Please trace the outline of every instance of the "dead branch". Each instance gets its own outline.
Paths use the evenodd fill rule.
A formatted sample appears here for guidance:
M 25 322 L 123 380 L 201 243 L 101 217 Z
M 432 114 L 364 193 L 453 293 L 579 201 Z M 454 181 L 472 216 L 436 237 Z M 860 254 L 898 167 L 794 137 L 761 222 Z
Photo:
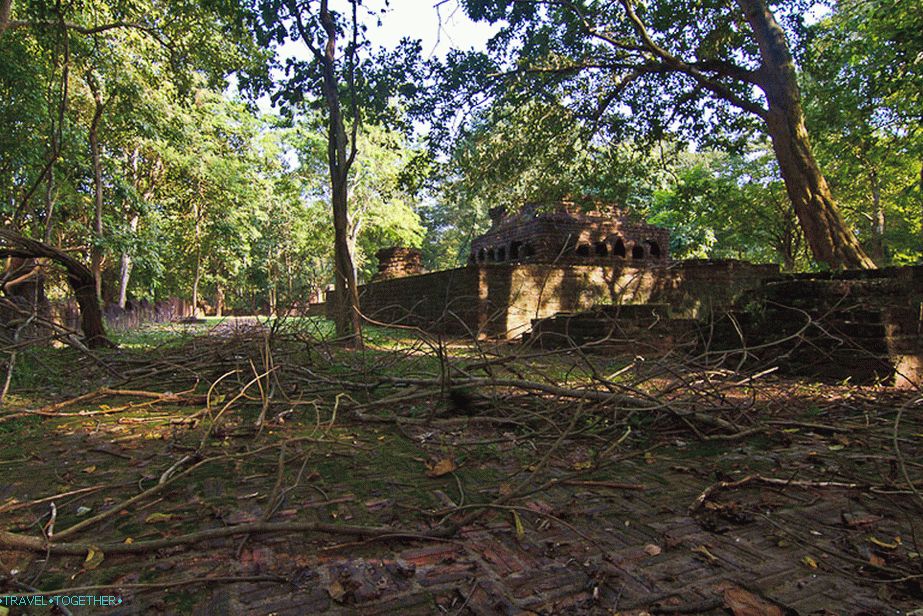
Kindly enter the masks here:
M 712 495 L 720 490 L 735 489 L 753 483 L 785 487 L 858 489 L 868 487 L 864 484 L 823 481 L 812 481 L 764 477 L 760 475 L 748 475 L 739 480 L 733 481 L 722 481 L 714 484 L 705 489 L 693 502 L 689 507 L 689 512 L 694 514 Z

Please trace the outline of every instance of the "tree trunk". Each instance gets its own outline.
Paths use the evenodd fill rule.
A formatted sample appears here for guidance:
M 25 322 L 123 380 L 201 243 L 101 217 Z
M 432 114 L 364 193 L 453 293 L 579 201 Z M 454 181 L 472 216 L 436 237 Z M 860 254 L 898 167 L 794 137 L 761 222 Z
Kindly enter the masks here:
M 131 256 L 127 251 L 122 253 L 120 263 L 120 271 L 119 290 L 118 303 L 119 307 L 124 309 L 127 302 L 127 290 L 130 279 L 132 267 L 132 261 Z M 132 233 L 136 232 L 139 221 L 139 215 L 135 214 L 130 221 L 130 229 Z
M 198 292 L 201 275 L 201 245 L 200 234 L 201 230 L 200 225 L 200 209 L 197 202 L 193 202 L 193 214 L 195 222 L 194 232 L 195 244 L 195 254 L 194 275 L 192 289 L 192 317 L 199 317 L 198 296 Z
M 805 125 L 794 61 L 791 55 L 782 29 L 763 0 L 736 0 L 742 9 L 759 45 L 762 65 L 758 72 L 760 86 L 766 96 L 769 106 L 764 118 L 786 188 L 804 232 L 808 244 L 815 258 L 835 269 L 852 268 L 874 268 L 875 264 L 863 250 L 840 213 L 814 155 Z
M 335 320 L 337 336 L 344 339 L 349 344 L 361 345 L 361 316 L 356 276 L 348 239 L 348 192 L 347 183 L 349 170 L 355 155 L 355 140 L 358 118 L 354 112 L 353 139 L 351 150 L 347 155 L 348 140 L 341 109 L 336 72 L 336 26 L 327 6 L 327 0 L 321 0 L 320 11 L 320 21 L 327 35 L 324 54 L 320 59 L 323 71 L 322 88 L 328 112 L 328 164 L 330 173 L 334 227 L 334 247 L 335 265 L 334 278 L 336 295 Z M 355 23 L 356 0 L 353 0 L 353 19 Z
M 197 248 L 192 289 L 192 301 L 193 317 L 199 317 L 198 296 L 199 285 L 201 276 L 200 252 Z
M 347 198 L 346 182 L 342 181 L 333 185 L 333 204 L 335 239 L 334 245 L 335 257 L 335 273 L 336 307 L 335 319 L 337 335 L 348 339 L 349 342 L 358 343 L 361 332 L 361 319 L 356 275 L 351 252 L 349 248 Z
M 103 236 L 103 194 L 102 167 L 98 134 L 105 103 L 103 102 L 101 94 L 94 78 L 88 75 L 87 80 L 93 93 L 95 104 L 94 113 L 89 131 L 89 138 L 94 178 L 94 194 L 95 200 L 94 223 L 94 233 L 95 243 L 91 249 L 91 267 L 95 281 L 94 286 L 97 297 L 102 299 L 102 283 L 103 255 L 101 243 Z
M 884 209 L 881 200 L 881 195 L 880 182 L 877 171 L 873 169 L 870 174 L 870 178 L 873 207 L 873 216 L 871 257 L 880 265 L 884 265 L 886 261 L 886 254 L 884 240 L 886 221 Z
M 0 0 L 0 36 L 1 38 L 9 26 L 12 10 L 12 0 Z
M 225 295 L 223 287 L 220 283 L 216 285 L 215 300 L 215 316 L 219 318 L 223 316 L 224 306 L 224 301 Z
M 54 166 L 52 165 L 49 169 L 46 181 L 45 202 L 45 209 L 44 232 L 43 239 L 46 244 L 50 244 L 52 239 L 53 225 L 53 218 L 55 201 L 54 188 Z

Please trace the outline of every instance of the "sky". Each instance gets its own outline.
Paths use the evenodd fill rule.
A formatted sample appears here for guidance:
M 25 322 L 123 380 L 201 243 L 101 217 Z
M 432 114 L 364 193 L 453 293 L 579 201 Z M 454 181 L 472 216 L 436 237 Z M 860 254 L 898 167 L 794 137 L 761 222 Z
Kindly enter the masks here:
M 476 23 L 469 20 L 460 6 L 453 0 L 437 6 L 436 0 L 391 0 L 389 10 L 382 17 L 382 25 L 379 29 L 375 23 L 369 23 L 369 38 L 373 43 L 386 47 L 393 47 L 404 37 L 422 39 L 423 55 L 443 57 L 450 48 L 468 49 L 482 49 L 496 28 L 485 23 Z
M 421 40 L 424 57 L 436 56 L 442 58 L 451 49 L 483 49 L 487 41 L 498 28 L 484 23 L 471 22 L 455 0 L 448 0 L 441 4 L 436 0 L 390 0 L 384 13 L 380 14 L 381 26 L 377 24 L 378 19 L 360 10 L 359 20 L 368 27 L 367 37 L 374 47 L 394 48 L 404 37 Z M 291 42 L 281 48 L 282 57 L 293 56 L 307 58 L 307 50 L 302 42 Z M 344 0 L 334 0 L 331 4 L 331 9 L 343 12 L 350 10 Z M 385 5 L 385 0 L 373 0 L 362 4 L 379 12 Z
M 444 58 L 450 49 L 468 50 L 484 48 L 488 40 L 499 28 L 482 22 L 476 23 L 469 20 L 456 0 L 447 0 L 440 4 L 438 0 L 367 0 L 364 4 L 373 10 L 380 11 L 388 1 L 388 5 L 380 16 L 381 26 L 377 18 L 359 13 L 359 18 L 368 28 L 367 37 L 374 47 L 394 48 L 404 37 L 421 40 L 424 57 Z M 279 49 L 279 58 L 294 57 L 308 59 L 310 53 L 301 41 L 290 41 Z M 346 0 L 331 0 L 331 9 L 341 12 L 350 10 Z M 267 95 L 256 102 L 262 112 L 269 112 L 273 108 Z M 236 91 L 236 80 L 232 80 L 230 91 Z

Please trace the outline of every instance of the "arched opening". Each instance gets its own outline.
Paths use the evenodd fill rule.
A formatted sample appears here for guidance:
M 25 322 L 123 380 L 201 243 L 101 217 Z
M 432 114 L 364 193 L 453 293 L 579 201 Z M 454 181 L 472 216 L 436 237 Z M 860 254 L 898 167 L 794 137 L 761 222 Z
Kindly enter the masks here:
M 597 242 L 595 245 L 595 252 L 596 256 L 601 257 L 606 257 L 608 254 L 608 245 L 604 242 Z
M 486 259 L 486 252 L 484 248 L 481 248 L 478 252 L 477 261 L 483 263 Z
M 535 250 L 531 243 L 527 243 L 523 246 L 522 253 L 523 251 L 523 256 L 527 258 L 535 255 Z
M 618 257 L 625 258 L 627 253 L 625 244 L 622 238 L 617 238 L 614 243 L 613 250 L 613 255 Z
M 520 258 L 522 243 L 523 242 L 515 241 L 510 244 L 510 260 L 514 260 Z
M 496 260 L 496 253 L 494 248 L 489 248 L 487 252 L 487 261 L 490 262 L 495 262 Z
M 496 261 L 501 262 L 506 260 L 506 251 L 505 247 L 500 247 L 496 249 Z
M 579 244 L 576 249 L 576 254 L 581 257 L 590 257 L 590 248 L 589 244 Z
M 653 258 L 660 258 L 662 255 L 661 250 L 659 246 L 655 241 L 651 240 L 646 240 L 645 243 L 648 247 L 649 254 Z
M 636 245 L 632 247 L 632 259 L 644 259 L 645 256 L 644 249 L 641 245 Z

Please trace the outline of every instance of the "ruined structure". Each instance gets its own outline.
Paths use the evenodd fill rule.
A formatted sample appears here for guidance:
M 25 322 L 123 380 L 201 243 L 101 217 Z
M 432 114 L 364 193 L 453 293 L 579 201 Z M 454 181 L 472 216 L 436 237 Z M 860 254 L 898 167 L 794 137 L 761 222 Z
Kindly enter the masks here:
M 668 259 L 669 233 L 666 229 L 631 221 L 625 213 L 613 207 L 599 204 L 591 211 L 583 211 L 573 202 L 561 202 L 547 206 L 532 204 L 525 206 L 519 213 L 509 214 L 502 208 L 493 208 L 490 212 L 492 226 L 485 234 L 473 240 L 468 261 L 470 265 L 510 262 L 535 263 L 578 264 L 611 260 L 647 260 L 664 261 Z
M 378 271 L 374 277 L 375 281 L 423 274 L 422 254 L 419 249 L 403 247 L 392 247 L 381 249 L 375 253 L 378 260 Z
M 390 248 L 379 252 L 379 273 L 372 282 L 359 288 L 362 312 L 373 321 L 420 327 L 450 335 L 527 339 L 542 346 L 571 346 L 588 343 L 601 352 L 644 357 L 687 351 L 706 357 L 730 357 L 741 350 L 745 360 L 775 363 L 780 371 L 821 378 L 918 386 L 923 382 L 923 267 L 895 268 L 870 272 L 782 275 L 777 266 L 730 260 L 669 260 L 669 233 L 664 229 L 633 222 L 613 208 L 581 213 L 569 202 L 547 208 L 527 207 L 513 216 L 494 209 L 490 230 L 474 240 L 466 267 L 423 274 L 419 250 Z M 328 293 L 326 311 L 331 315 L 335 298 Z

